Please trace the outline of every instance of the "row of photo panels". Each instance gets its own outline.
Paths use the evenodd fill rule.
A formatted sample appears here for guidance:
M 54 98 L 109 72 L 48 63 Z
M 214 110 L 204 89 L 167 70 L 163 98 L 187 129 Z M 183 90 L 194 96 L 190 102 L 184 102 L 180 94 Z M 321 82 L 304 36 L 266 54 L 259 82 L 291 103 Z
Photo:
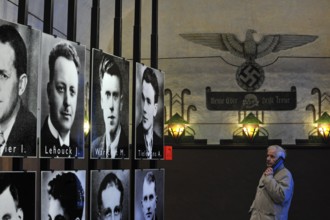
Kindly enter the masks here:
M 134 213 L 130 213 L 131 198 L 130 185 L 130 170 L 94 170 L 90 171 L 90 179 L 89 186 L 90 198 L 86 199 L 87 191 L 87 184 L 86 171 L 41 171 L 40 198 L 40 205 L 36 205 L 36 172 L 0 172 L 0 214 L 0 219 L 36 219 L 36 211 L 40 212 L 40 220 L 75 219 L 85 220 L 90 219 L 130 219 L 130 215 L 134 215 L 134 219 L 140 220 L 145 219 L 156 219 L 160 220 L 164 219 L 164 193 L 165 169 L 147 169 L 145 170 L 135 170 Z M 87 216 L 86 211 L 89 207 L 89 217 Z M 90 201 L 88 206 L 86 201 Z
M 0 120 L 0 156 L 9 157 L 71 158 L 80 159 L 87 157 L 94 159 L 130 159 L 129 119 L 130 111 L 130 100 L 132 100 L 129 72 L 129 61 L 96 49 L 92 49 L 91 72 L 86 72 L 86 46 L 51 35 L 46 34 L 27 26 L 0 20 Z M 135 159 L 163 159 L 164 135 L 164 73 L 158 70 L 136 62 L 136 72 L 134 80 L 136 86 L 134 107 L 135 120 L 134 151 Z M 89 125 L 88 136 L 89 143 L 85 143 L 86 136 L 84 132 L 84 127 L 86 120 Z M 89 155 L 84 155 L 85 144 L 89 146 Z

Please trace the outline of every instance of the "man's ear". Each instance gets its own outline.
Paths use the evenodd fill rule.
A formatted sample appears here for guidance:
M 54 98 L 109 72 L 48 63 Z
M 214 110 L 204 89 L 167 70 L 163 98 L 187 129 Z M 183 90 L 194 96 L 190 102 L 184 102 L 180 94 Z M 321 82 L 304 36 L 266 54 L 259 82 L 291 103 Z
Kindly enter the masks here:
M 24 72 L 19 78 L 18 80 L 19 80 L 18 84 L 19 82 L 18 93 L 20 97 L 24 92 L 26 88 L 28 80 L 27 76 Z
M 18 207 L 17 212 L 18 219 L 23 220 L 24 218 L 24 214 L 22 209 L 20 207 L 19 209 Z
M 157 113 L 158 105 L 158 103 L 155 103 L 154 106 L 154 112 L 153 116 L 155 117 Z

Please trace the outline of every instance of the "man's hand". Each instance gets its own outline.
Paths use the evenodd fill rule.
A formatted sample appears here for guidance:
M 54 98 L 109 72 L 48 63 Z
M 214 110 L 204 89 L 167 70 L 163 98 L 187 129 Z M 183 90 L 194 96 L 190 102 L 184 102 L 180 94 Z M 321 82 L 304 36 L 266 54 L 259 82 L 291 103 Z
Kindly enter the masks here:
M 271 175 L 273 175 L 273 169 L 271 167 L 267 167 L 267 168 L 264 172 L 265 177 L 266 176 Z

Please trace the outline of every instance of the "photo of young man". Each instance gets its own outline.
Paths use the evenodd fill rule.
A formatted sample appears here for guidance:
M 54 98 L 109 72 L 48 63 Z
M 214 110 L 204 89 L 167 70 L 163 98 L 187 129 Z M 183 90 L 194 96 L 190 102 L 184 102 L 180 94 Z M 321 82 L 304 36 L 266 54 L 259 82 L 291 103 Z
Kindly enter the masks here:
M 92 170 L 91 173 L 91 198 L 90 203 L 91 211 L 91 215 L 90 219 L 96 219 L 103 220 L 107 219 L 122 220 L 129 220 L 129 201 L 130 197 L 129 176 L 129 170 Z
M 163 159 L 163 148 L 164 144 L 163 137 L 164 113 L 164 74 L 158 70 L 148 67 L 142 65 L 137 62 L 136 85 L 136 123 L 135 146 L 135 157 L 138 159 Z
M 129 143 L 128 135 L 129 111 L 129 63 L 123 59 L 112 55 L 106 54 L 100 51 L 93 49 L 93 71 L 92 106 L 91 104 L 92 112 L 91 149 L 91 158 L 98 158 L 102 159 L 106 158 L 113 159 L 126 159 L 130 156 L 128 155 Z
M 164 186 L 165 178 L 164 180 L 165 170 L 163 169 L 158 170 L 152 169 L 148 169 L 144 170 L 135 170 L 135 213 L 134 215 L 136 220 L 163 220 L 164 218 L 163 212 L 164 206 Z

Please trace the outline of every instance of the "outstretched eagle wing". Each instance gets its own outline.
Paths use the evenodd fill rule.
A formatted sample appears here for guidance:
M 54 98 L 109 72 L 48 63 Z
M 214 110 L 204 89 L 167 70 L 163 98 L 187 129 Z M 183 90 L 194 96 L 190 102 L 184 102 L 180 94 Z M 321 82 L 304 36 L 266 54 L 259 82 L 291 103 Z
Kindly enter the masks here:
M 286 50 L 295 47 L 301 46 L 308 43 L 315 41 L 318 37 L 319 36 L 309 35 L 266 35 L 258 42 L 257 43 L 257 58 L 259 58 L 273 52 L 278 52 L 282 50 Z
M 194 43 L 206 46 L 224 51 L 227 51 L 238 57 L 245 58 L 244 53 L 243 42 L 236 38 L 237 37 L 233 34 L 227 33 L 194 33 L 188 34 L 180 34 L 181 37 L 185 39 Z
M 307 35 L 266 35 L 262 37 L 260 41 L 256 42 L 253 39 L 251 34 L 251 40 L 242 42 L 234 34 L 228 33 L 192 33 L 190 34 L 180 34 L 181 37 L 185 39 L 194 43 L 206 46 L 224 51 L 227 51 L 236 56 L 247 59 L 252 55 L 252 58 L 259 58 L 271 53 L 296 47 L 315 41 L 319 36 Z M 257 47 L 254 52 L 254 48 Z M 246 49 L 253 48 L 250 50 Z

